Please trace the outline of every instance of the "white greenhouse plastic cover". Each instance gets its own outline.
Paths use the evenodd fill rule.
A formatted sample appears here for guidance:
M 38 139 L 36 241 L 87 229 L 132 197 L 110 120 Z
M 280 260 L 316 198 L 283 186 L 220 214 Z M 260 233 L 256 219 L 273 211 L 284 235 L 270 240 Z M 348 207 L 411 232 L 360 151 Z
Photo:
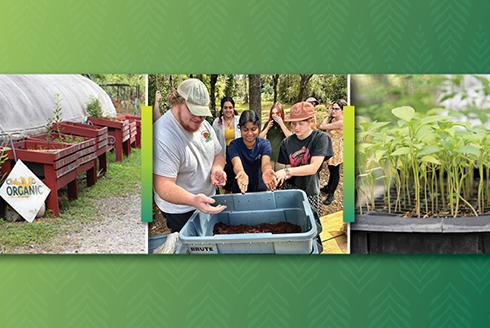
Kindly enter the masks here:
M 81 75 L 0 75 L 0 133 L 20 132 L 24 137 L 35 134 L 45 132 L 49 117 L 53 117 L 53 107 L 55 103 L 54 97 L 58 93 L 62 100 L 60 104 L 62 108 L 62 121 L 82 122 L 88 115 L 86 108 L 90 95 L 99 98 L 104 115 L 110 117 L 116 116 L 116 111 L 110 98 L 104 90 L 91 80 Z

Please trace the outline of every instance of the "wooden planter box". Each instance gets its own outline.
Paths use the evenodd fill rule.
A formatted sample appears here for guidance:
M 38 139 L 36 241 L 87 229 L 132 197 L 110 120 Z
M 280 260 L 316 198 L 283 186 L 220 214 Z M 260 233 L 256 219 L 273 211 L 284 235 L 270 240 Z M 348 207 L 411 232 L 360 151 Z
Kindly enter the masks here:
M 59 208 L 57 191 L 68 184 L 68 194 L 70 199 L 78 199 L 77 177 L 80 164 L 80 145 L 76 144 L 69 144 L 53 142 L 37 139 L 30 139 L 13 143 L 17 158 L 23 161 L 35 175 L 52 190 L 47 198 L 47 209 L 52 210 L 55 216 L 59 216 Z M 2 164 L 1 170 L 2 174 L 9 174 L 15 163 L 13 150 L 6 151 L 9 160 Z M 92 164 L 92 170 L 95 162 L 91 161 L 88 166 Z
M 112 141 L 115 148 L 116 157 L 116 161 L 122 161 L 122 155 L 128 156 L 131 150 L 130 147 L 130 137 L 129 122 L 128 120 L 118 121 L 113 121 L 109 119 L 105 119 L 89 117 L 88 116 L 87 121 L 97 126 L 107 127 L 109 135 L 113 137 L 108 142 L 110 147 Z
M 64 143 L 69 144 L 79 145 L 80 149 L 84 149 L 92 147 L 95 153 L 97 141 L 95 137 L 88 137 L 65 134 L 51 133 L 51 139 L 53 140 L 48 140 L 48 133 L 28 137 L 27 139 L 36 139 L 45 141 L 56 142 L 60 142 Z
M 102 174 L 103 173 L 107 172 L 107 159 L 106 152 L 113 148 L 108 146 L 108 128 L 106 127 L 97 126 L 86 124 L 66 121 L 60 122 L 60 131 L 64 133 L 80 136 L 92 138 L 96 138 L 96 154 L 95 154 L 99 161 L 99 168 Z M 53 125 L 53 129 L 58 130 L 56 122 Z
M 95 184 L 97 180 L 97 171 L 96 173 L 97 165 L 97 142 L 96 138 L 87 137 L 79 136 L 75 136 L 64 134 L 52 133 L 51 136 L 52 139 L 58 139 L 65 140 L 64 143 L 71 144 L 75 144 L 79 146 L 79 165 L 77 169 L 78 174 L 85 173 L 86 171 L 87 177 L 87 183 L 89 187 Z M 33 139 L 46 141 L 49 135 L 45 134 L 40 134 L 32 137 L 28 137 L 27 140 Z M 71 140 L 75 138 L 82 139 L 82 141 L 77 143 L 72 143 Z M 90 163 L 92 161 L 95 163 Z
M 136 122 L 136 139 L 135 148 L 141 148 L 141 117 L 135 116 L 118 116 L 115 118 L 123 120 L 128 120 L 130 123 L 135 122 Z
M 136 148 L 137 148 L 136 142 L 137 138 L 137 129 L 136 122 L 131 122 L 130 125 L 130 143 L 131 147 Z

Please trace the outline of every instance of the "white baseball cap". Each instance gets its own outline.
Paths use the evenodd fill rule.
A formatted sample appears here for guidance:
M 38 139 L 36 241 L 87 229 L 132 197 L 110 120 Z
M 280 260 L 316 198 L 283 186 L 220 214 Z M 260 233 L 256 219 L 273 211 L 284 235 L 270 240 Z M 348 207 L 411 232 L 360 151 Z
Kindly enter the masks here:
M 209 102 L 209 94 L 207 89 L 203 82 L 198 79 L 191 78 L 184 81 L 178 86 L 177 91 L 181 96 L 185 99 L 187 106 L 192 114 L 196 116 L 212 116 L 211 112 L 208 106 Z

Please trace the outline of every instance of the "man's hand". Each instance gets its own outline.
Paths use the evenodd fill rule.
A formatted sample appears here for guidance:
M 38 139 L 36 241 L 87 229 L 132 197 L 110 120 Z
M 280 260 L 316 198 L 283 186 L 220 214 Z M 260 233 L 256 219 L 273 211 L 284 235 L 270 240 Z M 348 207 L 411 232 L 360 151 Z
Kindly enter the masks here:
M 238 185 L 239 188 L 243 195 L 244 194 L 245 194 L 248 188 L 249 180 L 248 175 L 244 172 L 246 171 L 240 171 L 236 176 L 237 181 Z
M 219 205 L 215 207 L 208 205 L 215 203 L 215 200 L 203 194 L 198 194 L 194 196 L 193 201 L 193 206 L 195 207 L 202 212 L 208 214 L 215 214 L 219 213 L 227 207 L 223 205 Z
M 161 98 L 162 100 L 162 96 L 160 92 L 160 91 L 156 91 L 155 100 L 156 102 L 160 102 Z
M 273 191 L 275 190 L 277 185 L 276 176 L 275 172 L 271 169 L 270 169 L 268 170 L 267 170 L 263 173 L 262 178 L 269 191 Z
M 211 181 L 214 187 L 223 187 L 226 183 L 226 178 L 227 180 L 226 173 L 222 170 L 216 170 L 211 173 Z

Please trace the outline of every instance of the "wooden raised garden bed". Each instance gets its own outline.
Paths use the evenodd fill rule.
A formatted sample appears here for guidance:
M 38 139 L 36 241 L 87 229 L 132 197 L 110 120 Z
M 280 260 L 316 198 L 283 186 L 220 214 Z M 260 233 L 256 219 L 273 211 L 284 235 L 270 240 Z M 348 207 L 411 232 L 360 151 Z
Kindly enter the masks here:
M 135 122 L 136 124 L 136 139 L 135 148 L 141 148 L 141 117 L 137 116 L 118 116 L 115 118 L 122 120 L 128 120 L 130 123 Z
M 137 148 L 136 143 L 137 135 L 137 131 L 136 122 L 130 122 L 130 146 L 134 148 Z
M 97 126 L 107 127 L 109 135 L 113 137 L 116 156 L 116 161 L 122 161 L 122 155 L 128 156 L 131 153 L 130 138 L 129 120 L 122 120 L 122 121 L 115 119 L 100 118 L 88 117 L 87 121 Z M 109 143 L 111 142 L 109 139 Z
M 66 121 L 60 122 L 60 131 L 68 134 L 96 139 L 96 147 L 95 154 L 99 161 L 99 170 L 103 173 L 107 171 L 107 159 L 106 152 L 113 148 L 108 145 L 108 128 L 104 127 Z M 57 124 L 54 122 L 53 127 L 54 130 L 58 130 Z
M 68 184 L 68 196 L 72 199 L 78 199 L 77 177 L 80 164 L 80 145 L 52 142 L 36 139 L 26 139 L 28 140 L 13 143 L 15 150 L 16 157 L 24 162 L 23 163 L 52 190 L 47 198 L 47 209 L 53 211 L 54 216 L 59 216 L 59 208 L 57 191 Z M 2 164 L 1 170 L 2 174 L 9 174 L 15 163 L 13 150 L 6 151 L 9 160 Z M 94 161 L 88 161 L 86 166 L 92 166 L 92 171 L 95 172 Z M 96 181 L 88 181 L 93 184 Z
M 51 135 L 46 134 L 42 134 L 26 138 L 28 140 L 33 139 L 46 141 L 49 138 L 69 144 L 77 144 L 79 147 L 79 165 L 77 168 L 77 173 L 79 174 L 87 172 L 87 182 L 88 186 L 95 184 L 97 180 L 97 174 L 96 170 L 97 166 L 97 143 L 96 138 L 85 137 L 79 136 L 74 136 L 66 134 L 51 133 Z M 93 163 L 89 162 L 93 161 Z

